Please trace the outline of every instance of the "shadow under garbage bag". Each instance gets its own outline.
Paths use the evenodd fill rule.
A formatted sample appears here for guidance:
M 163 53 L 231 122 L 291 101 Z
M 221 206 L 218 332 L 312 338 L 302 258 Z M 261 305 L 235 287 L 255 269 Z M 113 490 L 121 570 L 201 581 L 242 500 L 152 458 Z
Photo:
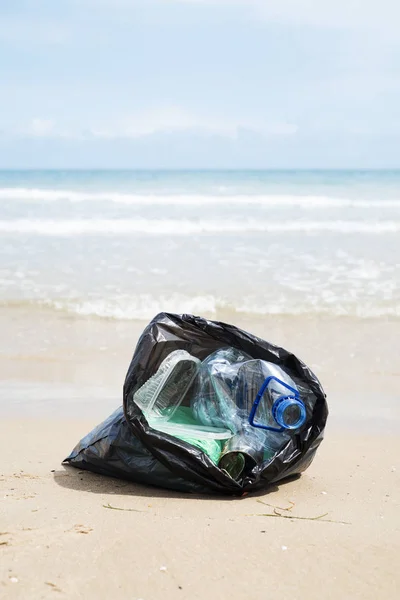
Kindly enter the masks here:
M 154 498 L 199 499 L 223 499 L 227 501 L 234 501 L 242 498 L 235 495 L 228 495 L 224 493 L 219 494 L 211 490 L 207 490 L 203 492 L 184 492 L 173 489 L 169 489 L 163 488 L 149 484 L 140 483 L 133 480 L 120 477 L 111 476 L 105 477 L 94 472 L 80 470 L 72 468 L 69 464 L 64 464 L 63 469 L 57 470 L 53 473 L 54 481 L 61 487 L 76 491 L 81 491 L 104 495 L 109 494 L 120 496 L 130 496 L 148 498 Z M 250 494 L 243 493 L 243 499 L 251 497 L 260 497 L 278 491 L 282 485 L 285 485 L 295 481 L 300 478 L 300 474 L 288 476 L 288 477 L 279 481 L 279 485 L 275 484 L 271 484 L 265 489 L 261 489 L 254 491 Z
M 102 474 L 178 491 L 202 494 L 212 492 L 237 495 L 267 488 L 279 481 L 300 473 L 309 466 L 323 437 L 328 411 L 325 394 L 318 380 L 308 367 L 292 354 L 231 325 L 207 320 L 196 316 L 161 313 L 153 319 L 142 334 L 129 367 L 124 386 L 123 406 L 80 441 L 65 462 L 75 467 Z

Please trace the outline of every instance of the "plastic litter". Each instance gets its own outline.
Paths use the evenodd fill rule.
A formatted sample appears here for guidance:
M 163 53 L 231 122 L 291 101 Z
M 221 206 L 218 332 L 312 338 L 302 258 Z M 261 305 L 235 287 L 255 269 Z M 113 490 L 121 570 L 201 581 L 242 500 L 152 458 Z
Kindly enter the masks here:
M 233 348 L 225 348 L 218 350 L 203 361 L 199 374 L 197 390 L 192 395 L 191 405 L 194 414 L 201 423 L 210 426 L 229 426 L 234 435 L 224 446 L 219 463 L 220 468 L 224 470 L 234 479 L 239 479 L 243 472 L 271 458 L 291 437 L 291 433 L 303 426 L 307 416 L 307 410 L 294 380 L 278 365 L 259 359 L 254 360 L 248 355 Z
M 238 494 L 266 487 L 284 478 L 304 471 L 310 464 L 322 439 L 328 413 L 325 394 L 318 380 L 308 367 L 291 353 L 231 325 L 193 316 L 161 313 L 147 326 L 138 343 L 124 383 L 123 406 L 80 441 L 66 460 L 71 465 L 104 474 L 183 491 Z
M 215 464 L 217 464 L 221 454 L 222 444 L 220 443 L 232 437 L 232 432 L 228 429 L 203 426 L 193 419 L 191 408 L 181 407 L 176 410 L 171 421 L 150 420 L 149 423 L 152 427 L 160 431 L 176 437 L 198 448 L 208 455 Z
M 151 418 L 170 419 L 183 400 L 197 373 L 200 364 L 200 360 L 192 356 L 184 350 L 175 350 L 164 359 L 156 373 L 152 376 L 134 393 L 134 400 L 146 414 Z

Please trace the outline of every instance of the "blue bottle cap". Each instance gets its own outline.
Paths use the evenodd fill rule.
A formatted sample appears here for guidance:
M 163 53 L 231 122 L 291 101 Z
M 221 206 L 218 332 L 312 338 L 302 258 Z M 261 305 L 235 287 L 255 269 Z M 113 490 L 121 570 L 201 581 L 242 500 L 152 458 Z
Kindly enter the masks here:
M 294 396 L 282 396 L 273 404 L 272 410 L 273 416 L 275 420 L 282 428 L 294 430 L 302 426 L 306 420 L 306 409 L 304 403 Z M 291 417 L 294 413 L 295 418 Z

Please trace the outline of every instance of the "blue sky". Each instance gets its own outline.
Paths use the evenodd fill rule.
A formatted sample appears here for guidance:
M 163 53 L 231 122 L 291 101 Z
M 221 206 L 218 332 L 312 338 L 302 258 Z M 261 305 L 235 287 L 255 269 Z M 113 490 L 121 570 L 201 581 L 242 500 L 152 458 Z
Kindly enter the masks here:
M 164 168 L 305 168 L 400 167 L 400 2 L 394 0 L 148 0 L 0 0 L 0 167 L 57 168 L 79 167 Z

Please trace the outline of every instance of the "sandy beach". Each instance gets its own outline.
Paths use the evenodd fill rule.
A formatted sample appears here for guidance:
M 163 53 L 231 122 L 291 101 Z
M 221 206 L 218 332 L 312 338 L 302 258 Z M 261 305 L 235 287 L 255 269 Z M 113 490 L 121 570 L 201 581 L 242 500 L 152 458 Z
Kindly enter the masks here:
M 400 579 L 397 563 L 400 546 L 400 495 L 398 377 L 397 354 L 384 351 L 391 342 L 394 351 L 398 334 L 398 322 L 366 321 L 308 320 L 308 336 L 304 336 L 305 321 L 271 319 L 239 325 L 295 350 L 318 374 L 327 392 L 331 414 L 323 442 L 311 467 L 300 478 L 280 484 L 269 491 L 238 499 L 187 495 L 102 477 L 60 465 L 77 441 L 121 403 L 122 382 L 143 323 L 67 317 L 44 309 L 33 313 L 17 307 L 0 313 L 3 336 L 0 366 L 1 383 L 0 468 L 0 576 L 1 598 L 126 598 L 148 600 L 184 598 L 346 598 L 396 598 Z M 374 352 L 367 340 L 375 339 Z M 333 334 L 340 328 L 342 339 Z M 386 392 L 375 400 L 379 389 Z
M 340 598 L 396 598 L 400 581 L 397 558 L 400 550 L 400 523 L 398 511 L 400 496 L 399 439 L 393 436 L 372 437 L 328 435 L 310 469 L 298 479 L 275 487 L 269 492 L 238 499 L 185 495 L 106 478 L 71 468 L 61 468 L 59 459 L 69 451 L 72 441 L 83 435 L 93 423 L 88 422 L 6 419 L 1 422 L 1 455 L 0 578 L 3 598 L 52 598 L 57 595 L 69 598 L 201 599 L 206 598 Z
M 400 600 L 400 71 L 399 0 L 376 2 L 224 0 L 0 0 L 0 600 Z M 179 492 L 144 484 L 157 481 Z M 267 344 L 233 330 L 240 327 Z M 211 493 L 212 489 L 236 493 L 231 497 Z M 113 472 L 127 480 L 99 475 Z

